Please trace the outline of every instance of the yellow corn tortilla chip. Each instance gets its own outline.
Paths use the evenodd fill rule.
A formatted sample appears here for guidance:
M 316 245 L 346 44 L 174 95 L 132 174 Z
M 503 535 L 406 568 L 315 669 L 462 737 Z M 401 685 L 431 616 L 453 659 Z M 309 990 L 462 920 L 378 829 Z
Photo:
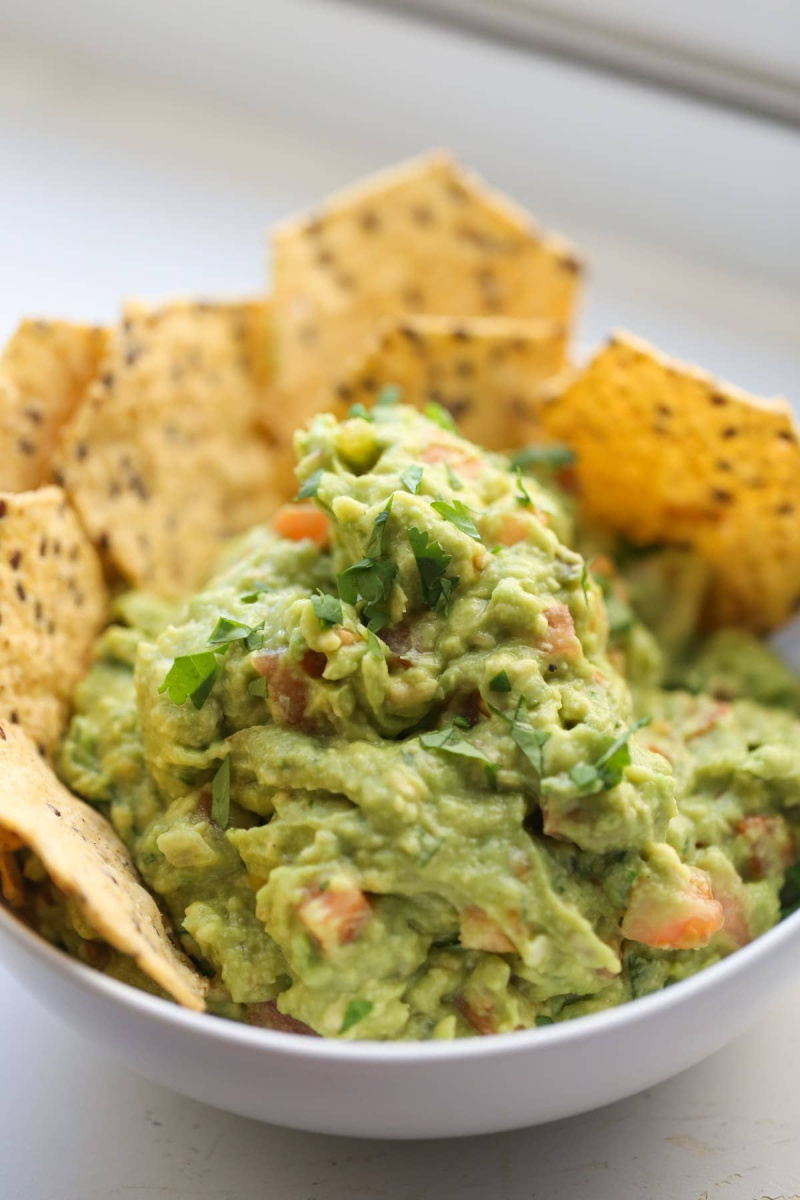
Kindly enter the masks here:
M 560 239 L 544 235 L 526 214 L 444 154 L 436 152 L 395 167 L 333 197 L 322 209 L 307 217 L 291 220 L 275 229 L 272 236 L 279 388 L 285 394 L 284 419 L 294 428 L 323 407 L 332 387 L 348 374 L 350 357 L 363 349 L 365 339 L 382 317 L 419 313 L 465 317 L 482 315 L 550 319 L 566 325 L 571 319 L 583 268 L 573 249 Z
M 106 613 L 106 594 L 100 562 L 61 489 L 53 486 L 30 492 L 0 495 L 0 718 L 22 725 L 45 752 L 53 748 L 66 722 L 72 691 L 87 667 L 93 643 L 104 622 Z
M 109 569 L 130 583 L 169 598 L 199 587 L 215 561 L 221 540 L 266 518 L 276 506 L 273 476 L 274 447 L 264 428 L 264 406 L 273 364 L 270 304 L 261 300 L 241 303 L 176 303 L 153 311 L 130 306 L 121 326 L 110 333 L 107 353 L 86 400 L 66 429 L 57 459 L 58 475 Z
M 490 449 L 502 450 L 519 443 L 521 430 L 527 429 L 540 400 L 542 386 L 566 366 L 567 329 L 563 324 L 540 320 L 525 321 L 506 318 L 459 318 L 428 316 L 410 316 L 388 320 L 380 329 L 356 367 L 338 387 L 331 407 L 341 416 L 353 402 L 371 406 L 385 386 L 398 386 L 401 400 L 422 409 L 429 403 L 439 403 L 452 414 L 462 435 Z
M 0 725 L 0 825 L 11 834 L 16 834 L 39 858 L 58 889 L 74 899 L 91 928 L 116 949 L 132 957 L 140 968 L 180 1003 L 195 1010 L 204 1009 L 205 982 L 169 938 L 159 908 L 139 880 L 129 854 L 106 820 L 96 811 L 67 791 L 40 757 L 33 743 L 20 729 L 2 721 Z
M 52 480 L 52 459 L 59 430 L 76 409 L 96 371 L 105 343 L 105 329 L 57 321 L 24 320 L 7 343 L 0 358 L 0 444 L 3 448 L 0 464 L 0 491 L 29 491 Z
M 619 333 L 595 356 L 583 373 L 541 409 L 539 435 L 565 441 L 577 451 L 577 475 L 583 508 L 589 518 L 640 544 L 664 541 L 692 546 L 713 570 L 713 582 L 706 620 L 712 627 L 734 625 L 762 633 L 783 623 L 800 606 L 800 436 L 789 407 L 783 400 L 763 401 L 690 367 L 668 359 L 641 340 Z

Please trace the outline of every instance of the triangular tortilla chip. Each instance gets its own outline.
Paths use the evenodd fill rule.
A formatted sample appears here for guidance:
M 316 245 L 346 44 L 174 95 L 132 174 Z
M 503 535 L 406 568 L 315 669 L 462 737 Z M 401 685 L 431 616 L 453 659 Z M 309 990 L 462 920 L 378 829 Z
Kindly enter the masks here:
M 34 851 L 58 888 L 76 901 L 87 922 L 100 937 L 135 960 L 138 966 L 181 1004 L 198 1011 L 204 1008 L 205 981 L 171 942 L 156 903 L 139 880 L 129 854 L 106 820 L 94 809 L 68 792 L 41 758 L 32 742 L 20 729 L 0 721 L 0 825 Z
M 56 321 L 24 320 L 7 343 L 0 358 L 0 444 L 3 448 L 0 464 L 0 491 L 22 491 L 32 489 L 52 480 L 52 459 L 59 431 L 76 409 L 97 369 L 104 347 L 106 334 L 104 329 Z
M 564 440 L 577 451 L 577 479 L 586 516 L 640 544 L 664 541 L 693 546 L 712 569 L 715 577 L 706 620 L 713 627 L 731 625 L 764 632 L 784 622 L 800 604 L 800 433 L 784 400 L 763 401 L 663 356 L 645 343 L 626 334 L 617 334 L 564 391 L 541 409 L 539 436 Z
M 45 752 L 53 748 L 66 722 L 72 691 L 86 669 L 94 641 L 105 620 L 106 595 L 100 562 L 61 489 L 51 486 L 32 492 L 0 495 L 0 718 L 22 725 Z
M 563 370 L 566 362 L 567 327 L 554 322 L 517 320 L 506 318 L 460 318 L 423 316 L 387 320 L 371 342 L 365 354 L 335 392 L 330 407 L 341 417 L 354 402 L 371 407 L 386 386 L 397 386 L 401 400 L 422 409 L 429 403 L 439 403 L 453 415 L 463 436 L 490 449 L 503 450 L 519 443 L 521 430 L 528 428 L 544 383 Z
M 275 506 L 273 475 L 274 449 L 263 428 L 263 409 L 272 367 L 272 340 L 269 302 L 256 301 L 239 303 L 177 303 L 153 311 L 131 306 L 120 328 L 113 330 L 97 381 L 65 433 L 57 464 L 61 478 L 88 532 L 110 568 L 128 582 L 167 597 L 182 595 L 203 583 L 225 538 L 267 517 Z
M 548 319 L 567 324 L 573 314 L 582 268 L 571 246 L 536 229 L 530 217 L 442 153 L 433 153 L 389 170 L 333 197 L 319 212 L 278 226 L 273 233 L 274 281 L 280 388 L 286 396 L 284 429 L 296 426 L 323 407 L 332 387 L 348 374 L 350 356 L 362 351 L 365 340 L 381 317 L 418 313 L 469 317 L 482 315 Z

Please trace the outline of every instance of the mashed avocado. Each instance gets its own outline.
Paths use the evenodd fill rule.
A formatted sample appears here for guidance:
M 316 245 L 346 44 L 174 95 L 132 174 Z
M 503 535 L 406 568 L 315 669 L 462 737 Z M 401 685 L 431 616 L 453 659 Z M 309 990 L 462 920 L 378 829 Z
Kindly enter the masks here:
M 659 551 L 632 565 L 613 548 L 591 565 L 571 546 L 588 544 L 556 490 L 461 439 L 435 411 L 433 421 L 395 403 L 340 422 L 323 415 L 298 437 L 300 502 L 234 546 L 206 589 L 175 613 L 138 595 L 121 600 L 120 621 L 103 634 L 60 754 L 60 775 L 73 790 L 106 811 L 197 962 L 212 978 L 218 1011 L 252 1022 L 345 1038 L 426 1039 L 510 1031 L 608 1007 L 679 980 L 742 945 L 777 921 L 800 814 L 800 728 L 791 713 L 749 699 L 797 710 L 798 687 L 762 646 L 738 632 L 718 644 L 697 644 L 703 573 L 679 551 Z M 669 594 L 676 578 L 684 580 L 682 606 Z

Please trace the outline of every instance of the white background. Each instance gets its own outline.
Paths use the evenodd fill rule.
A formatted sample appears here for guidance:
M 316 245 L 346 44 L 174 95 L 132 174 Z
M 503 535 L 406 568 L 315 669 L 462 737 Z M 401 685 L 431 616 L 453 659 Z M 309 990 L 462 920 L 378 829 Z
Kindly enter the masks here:
M 753 389 L 800 398 L 800 141 L 796 133 L 449 33 L 320 0 L 232 0 L 224 5 L 182 1 L 67 5 L 30 0 L 22 7 L 0 2 L 0 333 L 8 333 L 21 313 L 109 319 L 122 295 L 239 293 L 264 286 L 264 225 L 363 171 L 434 143 L 448 144 L 585 248 L 594 268 L 581 339 L 589 344 L 618 323 Z M 800 990 L 791 979 L 771 1018 L 736 1044 L 681 1078 L 602 1112 L 543 1129 L 461 1143 L 403 1144 L 342 1142 L 263 1127 L 172 1096 L 128 1074 L 42 1012 L 0 968 L 0 1200 L 103 1200 L 107 1197 L 230 1200 L 382 1200 L 561 1200 L 684 1200 L 749 1200 L 800 1197 Z

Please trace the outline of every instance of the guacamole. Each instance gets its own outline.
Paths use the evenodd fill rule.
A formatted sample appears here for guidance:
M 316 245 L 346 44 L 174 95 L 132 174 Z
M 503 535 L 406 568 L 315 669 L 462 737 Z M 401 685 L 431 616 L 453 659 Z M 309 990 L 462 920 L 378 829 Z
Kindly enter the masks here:
M 684 978 L 746 943 L 779 920 L 800 827 L 800 688 L 764 646 L 736 631 L 703 643 L 698 633 L 706 582 L 696 559 L 673 547 L 632 555 L 610 544 L 600 553 L 546 466 L 536 477 L 462 439 L 435 405 L 426 417 L 384 395 L 370 413 L 359 409 L 342 423 L 324 414 L 297 436 L 299 501 L 233 545 L 204 591 L 174 610 L 135 592 L 122 598 L 75 698 L 75 714 L 60 751 L 58 771 L 71 789 L 107 813 L 194 960 L 211 980 L 211 1010 L 252 1023 L 350 1039 L 443 1039 L 527 1028 L 610 1007 Z M 75 953 L 75 928 L 61 937 Z

